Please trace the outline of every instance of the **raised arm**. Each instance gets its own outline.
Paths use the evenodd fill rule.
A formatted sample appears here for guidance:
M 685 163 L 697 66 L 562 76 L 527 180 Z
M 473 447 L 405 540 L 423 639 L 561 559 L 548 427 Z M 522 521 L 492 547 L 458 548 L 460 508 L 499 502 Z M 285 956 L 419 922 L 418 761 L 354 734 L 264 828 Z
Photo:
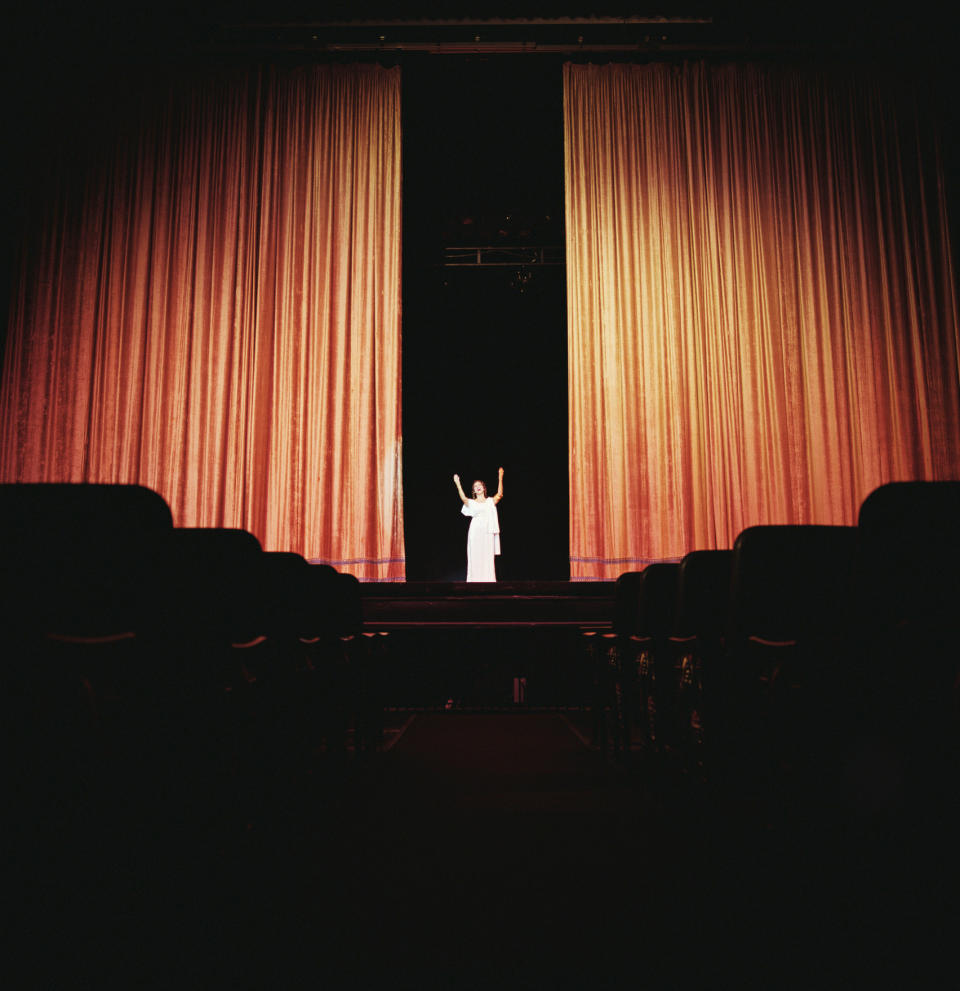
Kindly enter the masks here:
M 465 506 L 467 503 L 467 497 L 464 492 L 461 485 L 459 474 L 453 474 L 453 480 L 459 496 Z
M 495 495 L 492 497 L 495 504 L 499 502 L 503 497 L 503 480 L 504 470 L 502 466 L 498 470 L 498 489 Z

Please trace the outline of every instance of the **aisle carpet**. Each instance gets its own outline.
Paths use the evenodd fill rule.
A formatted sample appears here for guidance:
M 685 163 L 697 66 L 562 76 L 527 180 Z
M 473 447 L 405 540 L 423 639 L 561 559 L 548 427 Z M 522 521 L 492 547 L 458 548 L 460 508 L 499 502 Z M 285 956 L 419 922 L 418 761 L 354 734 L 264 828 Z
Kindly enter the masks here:
M 378 933 L 376 954 L 398 955 L 422 979 L 447 977 L 450 986 L 500 986 L 560 973 L 598 977 L 610 968 L 611 954 L 632 957 L 638 944 L 656 937 L 654 930 L 675 913 L 665 879 L 676 854 L 665 851 L 651 807 L 612 765 L 586 746 L 581 731 L 563 714 L 442 714 L 416 714 L 381 766 L 377 786 L 368 789 L 356 804 L 356 830 L 350 852 L 353 892 L 370 892 L 371 900 L 348 898 L 345 940 L 354 926 L 371 925 Z

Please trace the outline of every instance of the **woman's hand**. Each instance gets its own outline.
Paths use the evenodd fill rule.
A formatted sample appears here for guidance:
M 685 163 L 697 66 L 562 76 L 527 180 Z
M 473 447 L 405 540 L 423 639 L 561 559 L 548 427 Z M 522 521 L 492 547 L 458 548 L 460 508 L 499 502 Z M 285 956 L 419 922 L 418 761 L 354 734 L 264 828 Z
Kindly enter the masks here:
M 453 476 L 453 480 L 455 484 L 459 486 L 460 482 L 460 478 L 458 474 L 454 473 Z
M 502 479 L 504 474 L 504 470 L 503 467 L 499 467 L 498 470 L 498 479 Z

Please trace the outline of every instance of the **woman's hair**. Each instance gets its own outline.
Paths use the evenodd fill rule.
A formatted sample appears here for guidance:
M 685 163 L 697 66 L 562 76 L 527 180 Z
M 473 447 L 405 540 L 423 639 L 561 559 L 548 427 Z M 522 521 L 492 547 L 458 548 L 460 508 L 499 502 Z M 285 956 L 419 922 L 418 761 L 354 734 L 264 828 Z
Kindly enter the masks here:
M 482 486 L 484 497 L 487 493 L 486 485 L 481 479 L 475 479 L 471 485 L 471 496 L 473 493 L 477 484 Z

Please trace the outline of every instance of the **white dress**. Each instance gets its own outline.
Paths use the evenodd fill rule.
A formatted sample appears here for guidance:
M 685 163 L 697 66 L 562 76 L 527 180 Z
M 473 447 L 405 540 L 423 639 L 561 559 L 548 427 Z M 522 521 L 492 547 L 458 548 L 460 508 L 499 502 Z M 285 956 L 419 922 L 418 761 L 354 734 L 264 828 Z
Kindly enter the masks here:
M 471 518 L 467 539 L 467 582 L 496 582 L 495 555 L 500 555 L 500 532 L 496 505 L 491 497 L 481 501 L 470 498 L 462 507 L 462 514 Z

